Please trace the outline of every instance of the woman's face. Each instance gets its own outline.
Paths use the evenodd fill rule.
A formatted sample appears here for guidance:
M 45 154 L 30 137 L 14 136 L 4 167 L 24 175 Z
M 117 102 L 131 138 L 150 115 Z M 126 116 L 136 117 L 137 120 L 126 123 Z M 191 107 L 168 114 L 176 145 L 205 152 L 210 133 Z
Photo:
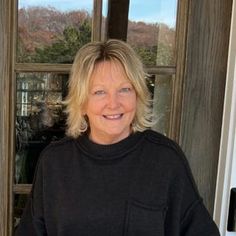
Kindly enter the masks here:
M 90 130 L 90 139 L 97 143 L 104 144 L 110 144 L 115 143 L 125 138 L 130 134 L 131 128 L 131 124 L 134 118 L 137 104 L 136 99 L 136 93 L 132 85 L 128 79 L 123 68 L 119 62 L 104 61 L 97 64 L 91 76 L 90 81 L 89 94 L 84 113 L 86 114 L 89 120 Z

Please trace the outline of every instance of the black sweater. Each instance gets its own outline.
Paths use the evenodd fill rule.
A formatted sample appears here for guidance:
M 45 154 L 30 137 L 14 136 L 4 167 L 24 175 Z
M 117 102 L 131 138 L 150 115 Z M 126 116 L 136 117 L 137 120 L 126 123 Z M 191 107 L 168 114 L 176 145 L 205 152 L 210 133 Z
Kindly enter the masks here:
M 187 162 L 181 150 L 174 142 L 155 132 L 148 130 L 144 132 L 138 132 L 115 144 L 109 145 L 99 145 L 90 141 L 85 134 L 77 139 L 66 138 L 50 145 L 42 152 L 39 162 L 30 200 L 23 216 L 16 235 L 21 236 L 45 235 L 52 236 L 155 236 L 214 236 L 219 235 L 218 229 L 205 208 L 199 195 Z

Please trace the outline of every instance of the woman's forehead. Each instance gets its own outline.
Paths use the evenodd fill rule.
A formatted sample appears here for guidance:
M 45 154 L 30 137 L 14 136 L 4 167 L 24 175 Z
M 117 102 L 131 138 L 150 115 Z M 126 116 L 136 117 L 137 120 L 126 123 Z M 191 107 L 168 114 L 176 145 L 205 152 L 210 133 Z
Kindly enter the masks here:
M 105 60 L 99 61 L 95 63 L 94 69 L 93 71 L 99 70 L 100 71 L 104 70 L 105 69 L 111 69 L 116 71 L 117 70 L 125 72 L 124 68 L 120 61 L 113 59 L 111 60 Z
M 90 82 L 94 82 L 94 81 L 110 79 L 123 80 L 127 80 L 129 83 L 130 81 L 128 78 L 123 66 L 122 66 L 120 62 L 116 61 L 101 61 L 97 63 L 96 64 L 93 71 L 91 75 Z

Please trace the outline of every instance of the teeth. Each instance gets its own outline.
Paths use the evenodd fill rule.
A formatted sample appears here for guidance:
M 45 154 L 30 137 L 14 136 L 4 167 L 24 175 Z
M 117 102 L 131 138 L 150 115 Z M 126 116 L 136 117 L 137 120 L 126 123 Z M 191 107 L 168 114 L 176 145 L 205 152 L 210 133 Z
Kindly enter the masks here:
M 112 119 L 117 119 L 121 117 L 123 115 L 119 114 L 116 114 L 118 115 L 108 115 L 104 116 L 105 118 Z

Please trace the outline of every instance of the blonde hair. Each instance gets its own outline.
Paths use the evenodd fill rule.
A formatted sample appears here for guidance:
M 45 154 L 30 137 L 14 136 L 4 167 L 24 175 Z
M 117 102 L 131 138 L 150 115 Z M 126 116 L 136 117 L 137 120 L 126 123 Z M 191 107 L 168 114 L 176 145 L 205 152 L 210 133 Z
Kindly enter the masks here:
M 113 61 L 118 61 L 123 67 L 127 76 L 134 88 L 137 96 L 137 107 L 135 116 L 132 125 L 133 131 L 142 131 L 152 126 L 151 103 L 150 94 L 145 81 L 146 75 L 143 68 L 143 64 L 134 51 L 128 44 L 122 41 L 114 39 L 103 42 L 92 42 L 85 45 L 77 52 L 71 71 L 69 82 L 69 90 L 68 95 L 65 101 L 67 115 L 67 135 L 76 138 L 88 129 L 89 125 L 87 118 L 83 111 L 85 105 L 88 97 L 90 78 L 95 66 L 98 62 L 106 60 Z

